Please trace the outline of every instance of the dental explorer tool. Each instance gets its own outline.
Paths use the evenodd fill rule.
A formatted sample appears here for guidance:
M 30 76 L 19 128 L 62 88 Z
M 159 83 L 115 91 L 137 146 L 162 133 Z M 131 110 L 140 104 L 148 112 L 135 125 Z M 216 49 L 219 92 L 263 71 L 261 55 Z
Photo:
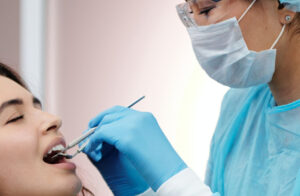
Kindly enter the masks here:
M 69 143 L 66 148 L 63 149 L 62 152 L 58 153 L 52 157 L 52 159 L 56 158 L 58 156 L 63 156 L 67 159 L 71 159 L 75 157 L 78 154 L 85 148 L 89 141 L 89 140 L 87 141 L 79 147 L 73 155 L 62 153 L 71 148 L 72 148 L 82 141 L 88 137 L 92 134 L 93 134 L 95 130 L 98 127 L 93 127 L 88 131 L 78 138 Z M 145 98 L 145 96 L 143 96 L 128 106 L 129 109 L 139 102 Z

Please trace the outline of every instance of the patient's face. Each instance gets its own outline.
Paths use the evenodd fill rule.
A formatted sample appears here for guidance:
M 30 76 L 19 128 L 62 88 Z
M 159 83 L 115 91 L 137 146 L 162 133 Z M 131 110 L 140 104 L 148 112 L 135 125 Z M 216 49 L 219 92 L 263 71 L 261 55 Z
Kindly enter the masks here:
M 81 183 L 75 172 L 74 165 L 68 163 L 52 164 L 46 163 L 43 159 L 45 153 L 51 144 L 58 142 L 62 143 L 63 139 L 62 135 L 58 130 L 61 125 L 60 119 L 41 110 L 41 106 L 35 99 L 34 101 L 32 94 L 15 82 L 5 77 L 0 76 L 0 157 L 0 195 L 7 196 L 42 196 L 70 196 L 75 195 L 81 190 Z M 2 104 L 10 100 L 14 100 L 7 104 Z

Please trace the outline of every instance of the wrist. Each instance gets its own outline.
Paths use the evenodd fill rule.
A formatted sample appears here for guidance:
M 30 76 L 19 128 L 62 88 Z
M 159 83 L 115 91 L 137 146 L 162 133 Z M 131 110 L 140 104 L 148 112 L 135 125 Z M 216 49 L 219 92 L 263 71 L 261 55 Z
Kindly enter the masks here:
M 140 173 L 143 177 L 149 186 L 155 191 L 165 182 L 170 178 L 187 167 L 187 166 L 170 144 L 165 145 L 154 145 L 151 150 L 143 151 L 138 154 L 143 154 L 137 162 L 135 156 L 130 157 L 131 162 Z
M 167 181 L 172 177 L 174 176 L 183 170 L 187 168 L 187 166 L 182 160 L 181 162 L 176 165 L 177 166 L 170 167 L 169 166 L 168 171 L 165 172 L 164 175 L 157 177 L 156 181 L 155 181 L 149 186 L 155 191 L 157 191 L 161 185 L 165 183 Z

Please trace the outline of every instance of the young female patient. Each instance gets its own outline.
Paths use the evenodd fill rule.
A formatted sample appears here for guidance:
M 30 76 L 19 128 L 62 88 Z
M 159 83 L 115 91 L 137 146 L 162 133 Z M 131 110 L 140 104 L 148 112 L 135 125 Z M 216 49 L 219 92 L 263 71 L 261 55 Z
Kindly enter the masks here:
M 83 187 L 79 178 L 76 174 L 76 167 L 74 163 L 66 160 L 57 160 L 57 162 L 50 164 L 44 158 L 53 147 L 60 144 L 64 146 L 65 142 L 62 134 L 59 130 L 62 121 L 57 117 L 42 110 L 42 104 L 29 91 L 20 77 L 8 67 L 0 63 L 0 153 L 1 157 L 0 166 L 0 196 L 77 196 L 81 191 L 82 195 L 89 193 L 93 195 L 89 190 Z

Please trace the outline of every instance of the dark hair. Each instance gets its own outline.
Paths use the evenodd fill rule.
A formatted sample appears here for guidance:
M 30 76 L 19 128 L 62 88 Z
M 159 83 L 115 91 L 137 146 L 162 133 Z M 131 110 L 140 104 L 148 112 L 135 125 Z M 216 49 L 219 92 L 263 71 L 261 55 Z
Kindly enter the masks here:
M 29 91 L 29 90 L 25 83 L 18 73 L 8 66 L 0 62 L 0 76 L 3 76 L 8 78 L 12 80 L 20 85 Z M 85 196 L 87 192 L 88 193 L 93 196 L 95 195 L 87 188 L 83 186 L 81 190 L 81 192 L 82 196 Z
M 19 75 L 20 74 L 18 74 L 12 69 L 6 65 L 0 62 L 0 75 L 8 78 L 14 81 L 23 87 L 28 90 L 27 85 L 26 87 L 25 83 Z

